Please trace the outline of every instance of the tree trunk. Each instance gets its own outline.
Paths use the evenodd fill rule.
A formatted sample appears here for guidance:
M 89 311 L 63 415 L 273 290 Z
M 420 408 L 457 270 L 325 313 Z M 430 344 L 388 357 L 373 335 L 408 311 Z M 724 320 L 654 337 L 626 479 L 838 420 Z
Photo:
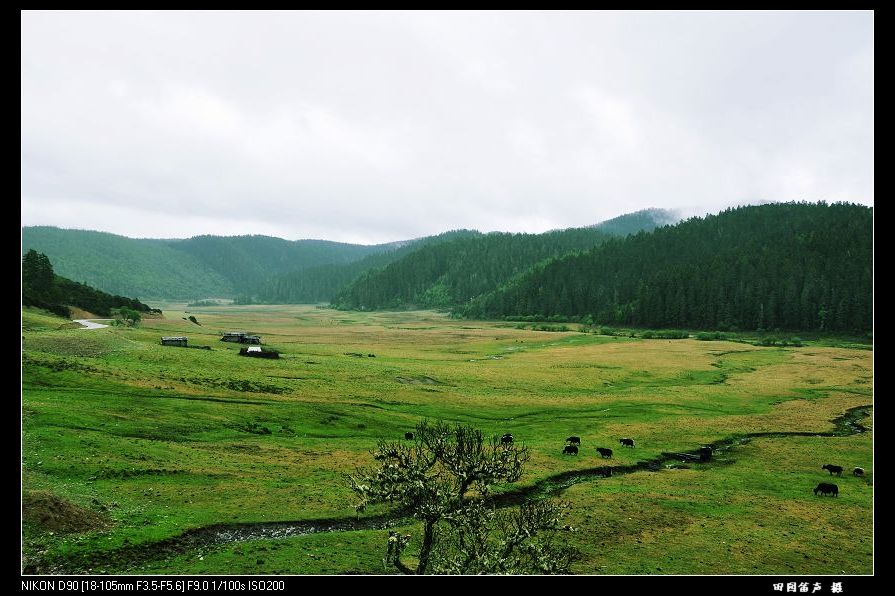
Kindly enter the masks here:
M 420 550 L 419 561 L 416 573 L 419 574 L 425 574 L 429 563 L 429 559 L 434 539 L 434 530 L 435 522 L 427 520 L 425 523 L 423 542 Z

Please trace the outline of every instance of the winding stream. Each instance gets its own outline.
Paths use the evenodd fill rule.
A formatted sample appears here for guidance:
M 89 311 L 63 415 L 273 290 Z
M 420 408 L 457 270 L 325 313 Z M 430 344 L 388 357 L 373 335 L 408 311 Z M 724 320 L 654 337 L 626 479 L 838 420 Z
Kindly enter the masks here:
M 323 532 L 339 532 L 363 530 L 379 530 L 409 523 L 413 520 L 406 512 L 398 511 L 375 516 L 286 521 L 217 524 L 187 531 L 182 534 L 154 543 L 127 546 L 110 552 L 85 554 L 60 561 L 50 569 L 33 571 L 39 573 L 83 573 L 92 569 L 94 573 L 109 565 L 116 570 L 127 570 L 143 563 L 178 555 L 194 549 L 213 548 L 227 543 L 266 539 L 277 539 Z M 692 451 L 681 453 L 663 453 L 659 457 L 629 465 L 612 466 L 608 465 L 564 472 L 544 478 L 529 486 L 523 487 L 495 496 L 494 501 L 499 507 L 510 506 L 531 499 L 544 498 L 558 494 L 574 484 L 604 478 L 606 469 L 610 467 L 612 477 L 643 471 L 658 471 L 668 463 L 698 460 L 698 447 Z M 834 430 L 825 432 L 761 432 L 738 434 L 709 444 L 716 455 L 758 438 L 780 438 L 796 436 L 841 437 L 862 433 L 868 431 L 859 421 L 870 414 L 873 405 L 853 407 L 833 420 Z

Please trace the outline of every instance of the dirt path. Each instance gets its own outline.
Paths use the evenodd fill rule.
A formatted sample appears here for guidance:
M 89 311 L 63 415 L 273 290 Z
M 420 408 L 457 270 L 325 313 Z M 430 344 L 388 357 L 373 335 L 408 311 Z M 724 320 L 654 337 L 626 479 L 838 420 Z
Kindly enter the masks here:
M 81 329 L 95 329 L 108 327 L 108 325 L 93 322 L 87 319 L 76 319 L 73 321 L 82 325 Z M 110 321 L 114 319 L 94 319 L 94 321 Z
M 92 553 L 52 564 L 46 568 L 33 570 L 37 573 L 84 573 L 91 568 L 93 573 L 124 572 L 142 563 L 179 555 L 197 548 L 211 548 L 228 543 L 264 539 L 274 539 L 318 533 L 384 529 L 408 523 L 412 520 L 406 512 L 400 511 L 376 516 L 287 521 L 220 524 L 193 529 L 159 542 L 127 546 L 110 552 Z M 698 460 L 699 452 L 698 448 L 684 453 L 665 453 L 654 459 L 623 466 L 604 466 L 563 472 L 543 479 L 530 486 L 511 491 L 495 497 L 496 504 L 501 507 L 510 506 L 532 499 L 539 499 L 559 494 L 574 484 L 606 478 L 606 468 L 611 468 L 611 475 L 616 476 L 644 471 L 658 471 L 667 463 Z M 858 422 L 871 413 L 872 405 L 853 407 L 833 420 L 834 430 L 826 432 L 760 432 L 737 435 L 709 444 L 716 455 L 758 438 L 800 436 L 841 437 L 863 433 L 868 429 Z

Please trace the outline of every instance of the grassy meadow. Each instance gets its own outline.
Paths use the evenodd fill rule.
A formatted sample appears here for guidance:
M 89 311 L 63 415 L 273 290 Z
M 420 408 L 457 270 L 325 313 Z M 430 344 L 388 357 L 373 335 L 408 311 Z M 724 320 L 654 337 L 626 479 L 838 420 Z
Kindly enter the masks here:
M 743 342 L 651 339 L 518 329 L 513 323 L 453 320 L 437 312 L 357 313 L 302 306 L 240 306 L 194 307 L 166 303 L 163 318 L 146 319 L 136 328 L 75 329 L 72 322 L 34 310 L 23 310 L 23 567 L 37 572 L 152 573 L 383 573 L 386 530 L 359 530 L 173 549 L 156 547 L 188 530 L 216 524 L 356 517 L 345 474 L 373 463 L 370 453 L 379 439 L 398 439 L 422 418 L 468 423 L 496 436 L 508 432 L 532 450 L 522 486 L 571 470 L 630 464 L 742 434 L 766 432 L 829 432 L 848 409 L 872 404 L 873 351 L 827 339 L 795 347 L 759 347 Z M 872 574 L 872 432 L 839 437 L 800 436 L 755 438 L 718 455 L 713 462 L 582 481 L 551 497 L 571 502 L 569 538 L 583 553 L 573 570 L 593 574 Z M 239 346 L 218 341 L 222 330 L 255 332 L 282 354 L 278 361 L 238 357 Z M 825 462 L 845 466 L 838 498 L 815 497 L 811 489 L 828 478 Z M 160 346 L 162 335 L 187 335 L 191 346 L 212 346 L 211 351 Z M 561 455 L 566 436 L 583 437 L 579 457 Z M 615 458 L 601 461 L 594 448 L 612 447 Z M 619 437 L 634 437 L 635 449 L 620 447 Z M 849 474 L 856 465 L 868 471 L 864 479 Z M 375 506 L 365 516 L 386 511 Z

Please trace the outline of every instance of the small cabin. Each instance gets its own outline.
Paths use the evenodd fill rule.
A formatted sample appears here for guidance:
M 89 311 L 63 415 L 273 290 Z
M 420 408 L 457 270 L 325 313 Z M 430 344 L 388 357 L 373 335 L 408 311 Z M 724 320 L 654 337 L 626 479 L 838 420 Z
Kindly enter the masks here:
M 261 345 L 261 337 L 256 335 L 249 335 L 247 332 L 237 331 L 227 332 L 222 334 L 221 341 L 245 344 L 252 344 Z
M 266 350 L 259 346 L 249 346 L 249 347 L 240 348 L 239 355 L 251 357 L 262 358 L 279 359 L 279 352 L 275 350 Z
M 161 345 L 187 347 L 188 338 L 184 336 L 172 336 L 168 337 L 161 337 Z

